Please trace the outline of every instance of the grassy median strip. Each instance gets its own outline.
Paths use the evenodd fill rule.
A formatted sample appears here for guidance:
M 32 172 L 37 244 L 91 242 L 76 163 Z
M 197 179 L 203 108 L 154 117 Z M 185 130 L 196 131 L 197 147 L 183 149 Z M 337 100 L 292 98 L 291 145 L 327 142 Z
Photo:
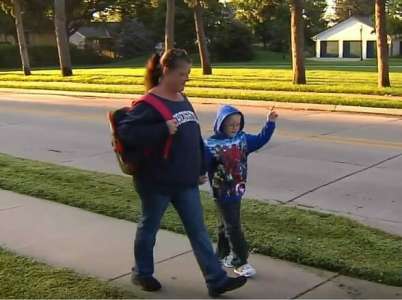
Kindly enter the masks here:
M 292 71 L 286 66 L 275 68 L 270 67 L 264 68 L 233 66 L 214 68 L 214 75 L 202 77 L 200 68 L 194 68 L 185 92 L 191 97 L 199 97 L 225 99 L 237 99 L 322 104 L 387 108 L 402 108 L 402 73 L 396 71 L 391 73 L 391 79 L 393 84 L 391 88 L 377 88 L 377 75 L 375 70 L 364 70 L 357 68 L 350 70 L 340 67 L 333 69 L 325 69 L 325 64 L 321 62 L 322 69 L 312 69 L 307 71 L 308 85 L 292 85 Z M 32 76 L 23 76 L 20 71 L 0 72 L 0 87 L 9 88 L 41 89 L 56 90 L 140 94 L 144 92 L 143 83 L 144 68 L 140 67 L 131 67 L 127 65 L 118 66 L 112 65 L 94 68 L 88 68 L 74 69 L 74 77 L 62 77 L 56 69 L 34 71 Z
M 207 88 L 187 87 L 186 94 L 190 97 L 225 99 L 253 100 L 268 101 L 319 104 L 354 106 L 385 108 L 397 108 L 402 109 L 402 100 L 391 97 L 359 95 L 327 94 L 306 92 L 282 91 L 277 92 L 275 91 L 230 89 L 218 88 Z M 125 85 L 103 84 L 89 84 L 74 82 L 49 82 L 37 83 L 39 82 L 0 81 L 0 88 L 18 88 L 31 89 L 52 90 L 65 91 L 88 92 L 97 92 L 135 94 L 142 94 L 144 90 L 142 85 Z
M 37 262 L 29 258 L 21 257 L 0 248 L 0 298 L 5 299 L 88 299 L 100 299 L 135 298 L 134 294 L 127 291 L 121 290 L 97 279 L 79 275 L 70 270 L 52 267 L 42 263 Z
M 292 74 L 290 69 L 260 69 L 250 68 L 246 69 L 236 68 L 214 68 L 214 75 L 206 76 L 202 76 L 200 68 L 194 68 L 187 86 L 212 89 L 219 88 L 238 90 L 287 91 L 345 93 L 379 95 L 402 95 L 402 75 L 398 72 L 391 73 L 391 78 L 393 84 L 391 88 L 382 89 L 377 87 L 377 76 L 376 72 L 366 72 L 359 70 L 352 71 L 338 70 L 311 70 L 307 72 L 308 85 L 296 85 L 292 84 Z M 11 72 L 0 72 L 0 79 L 3 84 L 15 82 L 35 82 L 39 85 L 44 85 L 48 82 L 59 83 L 67 82 L 84 84 L 89 85 L 93 84 L 130 86 L 135 85 L 143 85 L 144 68 L 123 68 L 108 68 L 76 69 L 74 77 L 62 77 L 56 70 L 40 70 L 36 71 L 30 76 L 23 76 L 21 72 L 17 71 Z
M 243 219 L 246 235 L 255 252 L 329 270 L 356 277 L 398 286 L 402 286 L 402 239 L 365 226 L 346 218 L 293 208 L 263 203 L 246 199 L 243 203 Z M 140 206 L 137 194 L 133 191 L 131 178 L 83 170 L 13 157 L 0 154 L 0 188 L 9 190 L 78 207 L 98 213 L 131 221 L 138 221 L 140 214 Z M 215 205 L 206 192 L 202 194 L 206 222 L 210 232 L 215 233 L 216 219 Z M 162 227 L 175 232 L 184 233 L 181 223 L 175 211 L 169 208 L 163 220 Z

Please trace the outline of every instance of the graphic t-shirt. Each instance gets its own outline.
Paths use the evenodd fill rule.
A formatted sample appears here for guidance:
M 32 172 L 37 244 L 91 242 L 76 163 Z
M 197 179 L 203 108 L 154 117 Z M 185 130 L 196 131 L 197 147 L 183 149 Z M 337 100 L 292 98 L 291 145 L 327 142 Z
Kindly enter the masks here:
M 209 172 L 210 179 L 213 190 L 214 197 L 219 200 L 223 201 L 232 200 L 240 200 L 245 193 L 247 176 L 247 143 L 245 134 L 241 132 L 233 138 L 223 139 L 215 139 L 211 138 L 207 140 L 207 147 L 213 161 L 212 165 L 213 165 L 211 172 Z

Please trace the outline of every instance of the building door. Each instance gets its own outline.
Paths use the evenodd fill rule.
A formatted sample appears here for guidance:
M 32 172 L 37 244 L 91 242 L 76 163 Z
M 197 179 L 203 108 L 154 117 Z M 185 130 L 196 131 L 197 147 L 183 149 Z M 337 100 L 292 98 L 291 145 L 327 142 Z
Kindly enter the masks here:
M 402 41 L 400 41 L 399 44 L 400 44 L 399 47 L 399 56 L 402 56 Z
M 362 45 L 361 41 L 344 41 L 343 46 L 343 53 L 345 58 L 360 58 L 362 53 L 361 54 L 362 49 Z
M 376 56 L 376 42 L 374 41 L 367 41 L 367 58 L 375 58 Z
M 334 57 L 338 57 L 339 55 L 339 45 L 338 41 L 321 41 L 321 57 L 329 57 L 327 58 Z

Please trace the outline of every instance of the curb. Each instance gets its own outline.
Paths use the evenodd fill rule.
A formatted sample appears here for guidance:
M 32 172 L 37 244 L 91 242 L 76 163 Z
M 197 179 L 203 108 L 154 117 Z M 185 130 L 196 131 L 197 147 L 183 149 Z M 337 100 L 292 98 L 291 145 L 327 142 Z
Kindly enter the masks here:
M 302 103 L 269 101 L 247 100 L 231 99 L 207 98 L 191 97 L 191 102 L 198 104 L 211 104 L 215 105 L 224 104 L 241 106 L 258 107 L 270 109 L 274 106 L 281 109 L 294 110 L 320 111 L 329 112 L 356 113 L 395 116 L 402 116 L 402 109 L 368 107 L 324 104 Z M 141 95 L 131 94 L 105 93 L 93 92 L 75 92 L 69 91 L 47 90 L 25 89 L 20 89 L 0 88 L 0 92 L 7 92 L 23 94 L 36 94 L 55 95 L 79 97 L 103 98 L 125 100 L 130 101 Z

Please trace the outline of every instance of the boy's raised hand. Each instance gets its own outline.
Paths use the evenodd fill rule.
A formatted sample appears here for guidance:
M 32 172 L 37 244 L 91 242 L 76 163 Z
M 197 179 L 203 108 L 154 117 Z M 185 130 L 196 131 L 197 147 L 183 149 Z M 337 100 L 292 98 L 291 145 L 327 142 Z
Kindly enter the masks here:
M 276 120 L 279 116 L 277 112 L 273 110 L 269 112 L 267 117 L 268 121 L 270 121 L 275 122 Z

